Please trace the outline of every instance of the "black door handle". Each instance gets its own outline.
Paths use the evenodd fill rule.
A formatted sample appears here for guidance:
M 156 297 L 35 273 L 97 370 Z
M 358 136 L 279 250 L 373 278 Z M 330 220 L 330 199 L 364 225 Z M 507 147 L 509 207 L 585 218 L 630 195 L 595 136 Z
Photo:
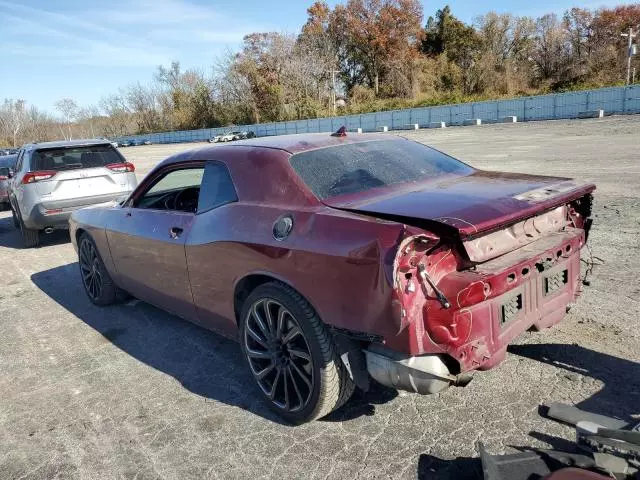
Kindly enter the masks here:
M 183 229 L 179 227 L 172 227 L 169 232 L 170 237 L 173 239 L 177 239 L 183 233 Z

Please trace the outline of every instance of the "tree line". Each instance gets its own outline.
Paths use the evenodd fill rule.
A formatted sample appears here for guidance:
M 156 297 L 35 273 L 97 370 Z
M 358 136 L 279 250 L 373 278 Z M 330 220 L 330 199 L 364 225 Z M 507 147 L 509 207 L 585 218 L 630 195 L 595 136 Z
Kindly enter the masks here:
M 208 70 L 182 69 L 179 62 L 159 67 L 149 82 L 132 84 L 102 98 L 98 105 L 81 107 L 67 97 L 56 103 L 57 117 L 27 105 L 24 100 L 6 99 L 0 106 L 0 144 L 18 145 L 26 141 L 93 136 L 119 137 L 123 135 L 324 117 L 337 113 L 344 114 L 546 93 L 624 84 L 626 79 L 627 41 L 621 34 L 640 24 L 640 3 L 594 10 L 574 7 L 560 16 L 552 13 L 535 18 L 490 12 L 467 24 L 456 17 L 448 5 L 424 21 L 422 4 L 417 0 L 349 0 L 332 8 L 320 0 L 309 7 L 307 21 L 296 35 L 272 32 L 246 34 L 239 51 L 224 53 Z M 636 56 L 632 66 L 640 66 Z

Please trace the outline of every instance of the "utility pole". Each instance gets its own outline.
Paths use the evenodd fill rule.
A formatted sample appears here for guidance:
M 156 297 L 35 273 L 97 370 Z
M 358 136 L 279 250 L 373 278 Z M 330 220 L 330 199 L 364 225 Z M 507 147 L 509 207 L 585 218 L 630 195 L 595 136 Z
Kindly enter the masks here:
M 627 70 L 627 85 L 631 84 L 631 64 L 633 55 L 635 55 L 635 47 L 632 40 L 636 37 L 637 33 L 634 34 L 633 27 L 629 27 L 629 33 L 624 33 L 620 35 L 624 37 L 628 37 L 628 47 Z
M 340 72 L 338 71 L 340 70 L 331 70 L 332 86 L 331 93 L 332 91 L 331 98 L 332 102 L 333 114 L 335 117 L 336 113 L 336 83 L 335 74 Z

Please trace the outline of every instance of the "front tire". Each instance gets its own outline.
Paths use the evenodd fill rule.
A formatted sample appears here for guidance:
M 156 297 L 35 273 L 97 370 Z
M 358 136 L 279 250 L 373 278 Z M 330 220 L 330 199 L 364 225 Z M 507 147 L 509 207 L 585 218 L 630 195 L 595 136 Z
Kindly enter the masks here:
M 272 282 L 260 286 L 253 291 L 244 303 L 240 320 L 240 337 L 243 354 L 251 372 L 269 406 L 290 423 L 299 424 L 323 417 L 340 407 L 349 399 L 355 387 L 338 354 L 331 335 L 309 303 L 293 289 L 279 282 Z
M 81 277 L 85 291 L 91 302 L 99 306 L 107 306 L 118 302 L 122 297 L 121 291 L 115 284 L 111 278 L 101 258 L 94 241 L 87 233 L 81 235 L 78 244 L 78 251 L 80 271 Z

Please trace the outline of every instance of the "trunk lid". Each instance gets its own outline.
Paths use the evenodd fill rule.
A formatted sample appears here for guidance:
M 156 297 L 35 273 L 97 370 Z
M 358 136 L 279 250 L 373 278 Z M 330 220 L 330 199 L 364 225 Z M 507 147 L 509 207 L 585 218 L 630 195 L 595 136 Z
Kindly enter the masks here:
M 407 223 L 436 224 L 449 230 L 455 230 L 462 239 L 490 232 L 565 204 L 595 190 L 595 185 L 576 181 L 566 178 L 483 171 L 477 170 L 468 175 L 448 175 L 435 180 L 373 189 L 353 195 L 345 195 L 327 198 L 322 201 L 331 207 Z

